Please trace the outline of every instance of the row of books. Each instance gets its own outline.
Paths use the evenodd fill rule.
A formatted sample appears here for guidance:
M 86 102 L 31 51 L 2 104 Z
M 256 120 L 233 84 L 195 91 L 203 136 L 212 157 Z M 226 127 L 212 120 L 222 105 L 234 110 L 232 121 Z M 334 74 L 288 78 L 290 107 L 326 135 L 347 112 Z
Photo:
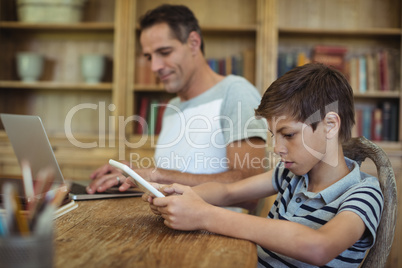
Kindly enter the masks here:
M 347 48 L 339 46 L 317 45 L 311 48 L 299 48 L 295 50 L 291 49 L 283 49 L 279 51 L 278 58 L 278 77 L 282 76 L 286 72 L 298 66 L 301 66 L 307 63 L 312 62 L 320 62 L 333 67 L 341 72 L 345 73 L 345 56 L 347 52 Z
M 160 133 L 162 124 L 162 119 L 164 111 L 165 111 L 168 100 L 160 100 L 146 96 L 142 96 L 140 100 L 139 110 L 138 114 L 140 118 L 137 123 L 135 132 L 136 134 L 157 135 Z
M 353 130 L 353 136 L 364 136 L 368 139 L 376 141 L 398 141 L 398 104 L 386 101 L 379 105 L 363 103 L 359 103 L 355 105 L 355 116 L 356 124 Z M 136 134 L 157 135 L 160 133 L 163 114 L 166 108 L 167 100 L 159 100 L 144 96 L 140 100 L 139 112 L 138 114 L 142 120 L 137 121 Z
M 370 140 L 377 141 L 398 141 L 398 104 L 390 102 L 385 102 L 378 106 L 371 104 L 355 104 L 355 117 L 356 123 L 355 127 L 353 131 L 353 136 L 363 136 Z
M 298 66 L 301 66 L 310 62 L 311 62 L 311 58 L 310 53 L 308 50 L 304 49 L 305 50 L 297 50 L 281 51 L 278 53 L 277 66 L 277 76 L 278 78 L 284 75 L 285 73 Z
M 361 55 L 353 55 L 348 59 L 346 61 L 346 66 L 345 71 L 349 79 L 350 84 L 355 91 L 362 93 L 378 91 L 395 91 L 399 90 L 399 85 L 400 81 L 398 73 L 399 73 L 399 62 L 400 62 L 398 53 L 392 50 L 380 50 L 378 51 L 371 52 Z
M 249 82 L 254 83 L 255 69 L 255 51 L 251 49 L 247 49 L 237 54 L 226 57 L 218 58 L 208 58 L 207 61 L 212 70 L 222 75 L 227 75 L 232 74 L 242 76 L 246 78 Z
M 297 66 L 300 66 L 312 61 L 319 62 L 332 66 L 345 74 L 354 91 L 361 93 L 380 91 L 395 91 L 399 90 L 400 84 L 400 79 L 399 75 L 400 69 L 400 56 L 398 51 L 393 49 L 376 49 L 359 53 L 359 52 L 348 51 L 347 47 L 339 46 L 330 46 L 318 45 L 310 49 L 307 48 L 295 50 L 280 51 L 278 57 L 278 77 Z

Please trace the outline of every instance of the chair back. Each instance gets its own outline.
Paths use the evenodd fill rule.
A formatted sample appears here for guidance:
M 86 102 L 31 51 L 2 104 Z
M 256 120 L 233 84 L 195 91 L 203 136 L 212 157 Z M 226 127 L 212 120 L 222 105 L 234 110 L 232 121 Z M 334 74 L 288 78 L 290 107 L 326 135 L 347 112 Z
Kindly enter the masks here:
M 347 143 L 343 144 L 344 155 L 349 158 L 356 161 L 360 164 L 367 158 L 371 159 L 374 163 L 377 169 L 377 175 L 384 198 L 384 206 L 379 226 L 378 226 L 375 243 L 366 256 L 360 267 L 368 268 L 367 267 L 375 268 L 384 267 L 391 249 L 395 230 L 397 215 L 397 192 L 395 176 L 394 172 L 388 157 L 384 151 L 377 145 L 363 137 L 351 138 Z

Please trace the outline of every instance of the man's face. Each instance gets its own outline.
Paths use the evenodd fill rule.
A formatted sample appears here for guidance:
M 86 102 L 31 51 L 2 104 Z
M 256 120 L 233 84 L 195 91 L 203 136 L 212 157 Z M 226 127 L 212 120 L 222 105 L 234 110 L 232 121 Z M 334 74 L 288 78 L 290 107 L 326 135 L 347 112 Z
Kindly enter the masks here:
M 187 90 L 191 75 L 195 67 L 193 60 L 191 49 L 187 43 L 183 44 L 173 36 L 169 27 L 166 23 L 159 23 L 142 31 L 140 38 L 143 54 L 151 63 L 152 70 L 159 78 L 164 85 L 167 92 L 180 94 L 182 92 Z
M 269 130 L 273 136 L 274 148 L 275 153 L 279 155 L 286 168 L 296 175 L 303 175 L 307 173 L 320 163 L 322 159 L 316 155 L 311 154 L 312 150 L 320 154 L 325 155 L 326 147 L 326 139 L 325 130 L 323 122 L 319 123 L 315 131 L 314 132 L 311 126 L 295 121 L 289 117 L 283 116 L 283 117 L 268 119 Z

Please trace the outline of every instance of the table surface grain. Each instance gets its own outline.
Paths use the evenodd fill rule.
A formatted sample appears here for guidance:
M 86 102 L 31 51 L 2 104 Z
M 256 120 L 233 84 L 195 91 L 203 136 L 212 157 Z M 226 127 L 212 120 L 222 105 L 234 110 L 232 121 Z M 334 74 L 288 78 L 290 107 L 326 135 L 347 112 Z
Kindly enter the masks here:
M 137 198 L 127 198 L 87 201 L 79 201 L 76 209 L 56 219 L 55 224 L 55 246 L 54 267 L 180 267 L 255 267 L 257 262 L 256 244 L 247 241 L 214 234 L 204 231 L 194 231 L 190 232 L 173 230 L 165 226 L 161 217 L 155 215 L 151 212 L 147 203 Z

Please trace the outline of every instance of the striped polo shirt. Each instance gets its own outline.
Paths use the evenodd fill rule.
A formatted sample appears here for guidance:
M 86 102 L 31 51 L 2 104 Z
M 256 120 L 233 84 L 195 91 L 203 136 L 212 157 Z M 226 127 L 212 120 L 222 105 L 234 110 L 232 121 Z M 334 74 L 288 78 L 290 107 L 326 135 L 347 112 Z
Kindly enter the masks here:
M 346 176 L 332 185 L 318 193 L 315 193 L 307 191 L 309 182 L 308 175 L 296 176 L 287 169 L 284 168 L 283 163 L 278 164 L 273 175 L 273 185 L 278 194 L 276 199 L 268 215 L 268 218 L 286 220 L 299 223 L 317 230 L 337 214 L 343 211 L 351 211 L 355 213 L 362 219 L 366 226 L 366 231 L 363 237 L 353 245 L 323 267 L 358 267 L 364 258 L 367 250 L 373 246 L 376 236 L 376 232 L 380 219 L 383 208 L 383 196 L 379 184 L 378 179 L 360 171 L 359 166 L 356 162 L 345 157 L 346 162 L 351 172 Z M 258 267 L 315 267 L 258 246 Z

